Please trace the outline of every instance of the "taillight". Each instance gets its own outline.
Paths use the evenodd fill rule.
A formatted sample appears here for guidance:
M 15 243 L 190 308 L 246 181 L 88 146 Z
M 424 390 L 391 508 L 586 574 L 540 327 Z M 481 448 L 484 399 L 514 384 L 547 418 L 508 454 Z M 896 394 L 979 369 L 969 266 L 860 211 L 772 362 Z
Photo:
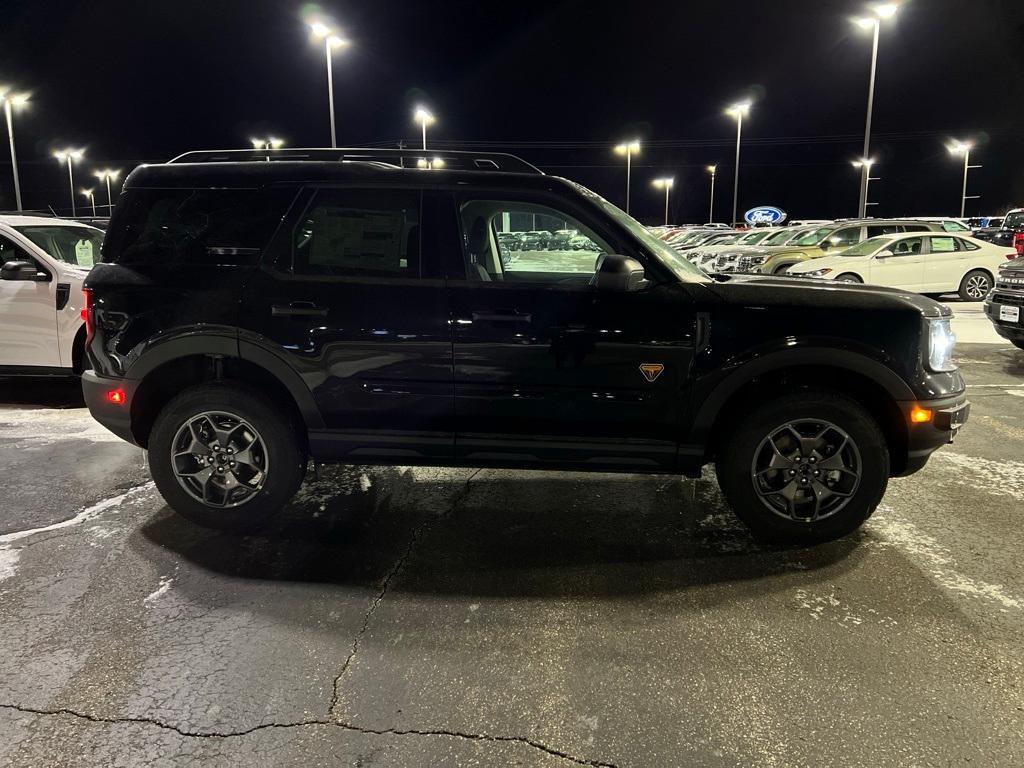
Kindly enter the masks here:
M 1018 255 L 1024 255 L 1024 233 L 1015 233 L 1013 237 L 1013 245 Z
M 1012 251 L 1010 252 L 1005 253 L 1007 261 L 1008 260 L 1013 260 L 1017 258 L 1020 254 L 1016 251 Z
M 83 289 L 83 306 L 81 312 L 81 317 L 85 324 L 86 330 L 86 337 L 85 341 L 86 347 L 91 342 L 94 332 L 93 296 L 91 289 Z

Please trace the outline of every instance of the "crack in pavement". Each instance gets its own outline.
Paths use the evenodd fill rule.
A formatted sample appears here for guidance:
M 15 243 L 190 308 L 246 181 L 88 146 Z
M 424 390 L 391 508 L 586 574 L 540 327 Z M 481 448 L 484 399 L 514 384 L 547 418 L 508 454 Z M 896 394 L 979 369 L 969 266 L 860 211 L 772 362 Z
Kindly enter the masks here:
M 377 729 L 354 725 L 343 721 L 311 719 L 281 723 L 274 722 L 261 724 L 237 731 L 192 731 L 151 718 L 141 717 L 126 717 L 110 718 L 93 715 L 66 708 L 43 709 L 0 703 L 0 709 L 41 716 L 69 716 L 97 724 L 116 725 L 136 724 L 147 725 L 176 733 L 186 738 L 223 739 L 244 737 L 259 731 L 271 729 L 292 729 L 314 726 L 334 728 L 371 735 L 420 736 L 443 736 L 457 739 L 498 743 L 515 743 L 525 745 L 555 757 L 583 766 L 592 766 L 596 768 L 618 768 L 614 763 L 593 759 L 580 758 L 549 746 L 539 741 L 525 737 L 470 733 L 440 729 L 401 729 L 395 728 Z
M 372 616 L 385 596 L 393 580 L 401 571 L 416 545 L 427 529 L 438 522 L 452 515 L 469 491 L 471 481 L 483 470 L 479 467 L 467 478 L 446 512 L 433 518 L 428 519 L 415 528 L 405 549 L 382 580 L 378 593 L 371 603 L 364 617 L 361 627 L 354 638 L 350 651 L 333 683 L 332 697 L 328 709 L 328 716 L 333 713 L 340 700 L 340 684 L 358 651 L 361 639 L 367 630 Z

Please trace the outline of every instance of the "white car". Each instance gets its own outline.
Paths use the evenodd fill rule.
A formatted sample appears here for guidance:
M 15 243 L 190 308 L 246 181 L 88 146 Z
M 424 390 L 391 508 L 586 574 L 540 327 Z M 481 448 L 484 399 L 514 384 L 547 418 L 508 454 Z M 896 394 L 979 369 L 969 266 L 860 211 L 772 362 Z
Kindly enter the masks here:
M 865 283 L 898 288 L 926 294 L 958 293 L 964 301 L 981 301 L 993 287 L 999 266 L 1016 257 L 1016 251 L 960 234 L 929 233 L 925 234 L 911 232 L 874 237 L 840 252 L 798 263 L 789 268 L 788 275 Z
M 0 375 L 75 375 L 82 371 L 85 328 L 81 313 L 83 303 L 82 284 L 93 264 L 99 260 L 104 231 L 73 221 L 42 217 L 6 215 L 0 217 Z

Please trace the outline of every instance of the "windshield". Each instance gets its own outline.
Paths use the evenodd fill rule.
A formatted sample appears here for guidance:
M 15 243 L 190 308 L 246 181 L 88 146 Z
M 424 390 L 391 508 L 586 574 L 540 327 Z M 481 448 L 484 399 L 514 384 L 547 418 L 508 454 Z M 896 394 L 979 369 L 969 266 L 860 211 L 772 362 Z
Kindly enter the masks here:
M 890 242 L 892 238 L 888 237 L 877 237 L 869 239 L 835 254 L 839 256 L 868 256 L 884 245 Z
M 784 230 L 783 231 L 777 232 L 764 240 L 761 244 L 766 246 L 773 245 L 780 245 L 786 243 L 789 239 L 802 234 L 802 231 Z
M 52 257 L 68 264 L 89 268 L 98 260 L 104 235 L 103 231 L 90 227 L 82 226 L 56 225 L 27 226 L 17 227 L 15 229 Z
M 1004 218 L 1003 223 L 1003 227 L 1008 228 L 1017 228 L 1024 227 L 1024 211 L 1016 211 L 1007 214 Z
M 595 193 L 579 185 L 574 185 L 578 189 L 599 204 L 601 208 L 640 241 L 648 252 L 669 269 L 683 282 L 700 282 L 709 280 L 704 272 L 684 258 L 672 248 L 653 235 L 641 224 L 624 212 Z
M 756 244 L 765 240 L 771 232 L 769 231 L 758 231 L 749 233 L 739 238 L 736 242 L 743 244 Z
M 798 246 L 812 246 L 816 245 L 826 238 L 833 231 L 833 227 L 824 227 L 813 231 L 794 241 L 792 244 Z

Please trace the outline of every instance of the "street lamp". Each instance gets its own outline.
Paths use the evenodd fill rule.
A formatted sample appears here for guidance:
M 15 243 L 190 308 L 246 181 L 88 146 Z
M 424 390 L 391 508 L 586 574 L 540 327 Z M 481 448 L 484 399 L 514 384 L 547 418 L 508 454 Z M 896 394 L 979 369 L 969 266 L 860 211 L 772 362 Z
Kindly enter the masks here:
M 350 44 L 348 40 L 342 38 L 332 29 L 320 21 L 311 24 L 310 29 L 315 39 L 324 41 L 326 58 L 329 103 L 331 138 L 331 148 L 337 148 L 336 134 L 332 66 L 332 51 L 336 48 L 346 47 Z
M 99 171 L 94 172 L 94 176 L 100 180 L 105 182 L 108 196 L 108 216 L 112 216 L 113 209 L 111 187 L 111 182 L 116 180 L 120 174 L 120 170 L 108 169 L 104 169 Z
M 417 161 L 417 167 L 421 169 L 441 169 L 446 165 L 443 159 L 439 157 L 434 157 L 433 159 L 429 160 L 425 158 L 419 158 Z
M 625 155 L 626 159 L 627 180 L 626 181 L 626 201 L 625 210 L 628 215 L 630 204 L 631 161 L 632 155 L 640 152 L 640 144 L 639 140 L 631 140 L 615 146 L 614 151 L 620 155 Z
M 270 150 L 280 148 L 285 143 L 282 139 L 271 137 L 266 137 L 264 138 L 251 138 L 250 140 L 254 149 L 262 149 L 267 150 L 266 161 L 270 163 Z
M 21 106 L 27 103 L 29 99 L 29 93 L 12 94 L 5 92 L 0 94 L 0 101 L 3 102 L 8 134 L 13 175 L 16 205 L 18 211 L 22 210 L 21 192 L 16 155 L 12 113 L 13 107 Z
M 94 219 L 97 215 L 94 196 L 94 190 L 90 188 L 91 189 L 84 189 L 80 190 L 82 195 L 88 200 L 91 205 Z
M 868 187 L 871 181 L 878 181 L 881 177 L 871 177 L 870 172 L 875 160 L 867 158 L 862 159 L 850 162 L 852 166 L 861 170 L 861 177 L 864 181 L 864 197 L 862 201 L 862 209 L 864 213 L 860 214 L 860 218 L 866 218 L 866 207 L 876 204 L 867 201 L 867 197 Z
M 717 166 L 715 165 L 709 165 L 706 169 L 709 174 L 711 179 L 710 194 L 709 223 L 714 223 L 714 218 L 713 212 L 714 210 L 714 196 L 715 182 Z
M 734 189 L 732 219 L 731 224 L 734 226 L 737 220 L 738 202 L 738 185 L 739 173 L 742 127 L 743 119 L 749 112 L 751 105 L 751 101 L 742 101 L 734 104 L 727 108 L 726 113 L 737 121 L 736 155 L 735 162 Z
M 79 149 L 66 148 L 66 149 L 55 151 L 52 155 L 62 163 L 66 162 L 67 166 L 69 181 L 69 188 L 71 203 L 72 217 L 76 216 L 75 194 L 74 187 L 72 163 L 82 158 L 85 150 Z
M 669 222 L 669 201 L 670 191 L 674 184 L 674 177 L 664 177 L 660 178 L 652 179 L 652 185 L 658 189 L 664 189 L 665 195 L 665 212 L 664 223 L 666 227 Z
M 414 121 L 421 125 L 422 133 L 422 149 L 425 151 L 427 147 L 426 135 L 428 126 L 436 122 L 435 118 L 431 112 L 422 106 L 417 106 L 414 112 Z
M 965 214 L 966 199 L 976 199 L 981 196 L 975 195 L 968 196 L 967 191 L 968 171 L 971 169 L 981 168 L 981 165 L 969 165 L 970 153 L 974 146 L 972 142 L 962 142 L 958 140 L 953 140 L 947 147 L 949 152 L 954 155 L 962 154 L 964 158 L 963 179 L 961 201 L 960 217 L 963 218 Z
M 873 31 L 872 52 L 869 85 L 865 133 L 862 157 L 867 158 L 870 154 L 870 137 L 876 74 L 880 29 L 881 21 L 892 18 L 897 11 L 898 5 L 894 3 L 886 3 L 873 6 L 873 13 L 869 16 L 853 20 L 860 28 Z M 860 202 L 858 215 L 862 218 L 866 215 L 868 175 L 868 165 L 862 165 Z

